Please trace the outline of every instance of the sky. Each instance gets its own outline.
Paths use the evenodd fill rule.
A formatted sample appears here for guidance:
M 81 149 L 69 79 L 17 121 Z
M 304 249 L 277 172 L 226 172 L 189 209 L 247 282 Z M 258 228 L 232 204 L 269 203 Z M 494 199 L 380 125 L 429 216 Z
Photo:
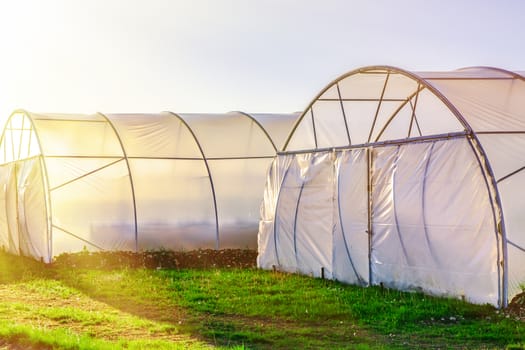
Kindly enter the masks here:
M 390 65 L 414 71 L 451 70 L 468 66 L 494 66 L 511 70 L 525 70 L 525 0 L 275 0 L 0 0 L 0 124 L 4 124 L 13 109 L 21 108 L 35 112 L 88 113 L 100 112 L 113 113 L 174 111 L 179 112 L 226 112 L 234 110 L 275 113 L 301 111 L 331 81 L 348 71 L 368 65 Z

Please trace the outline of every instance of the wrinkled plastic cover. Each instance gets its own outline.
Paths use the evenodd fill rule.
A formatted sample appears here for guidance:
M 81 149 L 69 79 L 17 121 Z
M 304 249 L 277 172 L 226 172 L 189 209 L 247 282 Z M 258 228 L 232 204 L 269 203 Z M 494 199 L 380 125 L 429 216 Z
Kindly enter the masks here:
M 461 114 L 475 132 L 499 131 L 525 131 L 525 81 L 518 79 L 509 79 L 467 79 L 463 80 L 453 79 L 429 80 L 429 82 L 439 90 L 453 105 Z
M 520 292 L 525 282 L 525 242 L 523 213 L 525 193 L 525 174 L 525 76 L 523 71 L 511 72 L 495 68 L 480 67 L 466 68 L 448 72 L 418 72 L 412 73 L 386 67 L 377 67 L 355 71 L 332 84 L 316 98 L 302 116 L 289 138 L 286 151 L 308 152 L 336 147 L 347 148 L 396 140 L 402 142 L 418 137 L 433 137 L 465 131 L 473 133 L 473 144 L 484 173 L 485 183 L 467 180 L 463 187 L 481 186 L 470 190 L 478 192 L 488 188 L 495 218 L 498 224 L 493 226 L 494 237 L 501 235 L 501 250 L 496 260 L 506 260 L 503 268 L 508 275 L 508 284 L 502 280 L 503 289 L 508 288 L 508 299 Z M 421 204 L 414 203 L 413 212 L 422 211 Z M 403 252 L 405 244 L 398 245 L 391 248 Z M 450 167 L 451 174 L 461 171 Z M 464 164 L 457 162 L 455 166 L 463 168 Z M 386 202 L 392 200 L 388 196 L 382 199 Z M 352 222 L 359 222 L 358 218 L 353 218 Z M 388 195 L 398 195 L 394 191 Z
M 432 294 L 466 299 L 473 302 L 499 305 L 500 272 L 498 266 L 498 244 L 489 194 L 480 165 L 467 138 L 453 140 L 426 142 L 374 148 L 359 148 L 344 151 L 278 155 L 268 176 L 260 226 L 258 267 L 268 269 L 273 268 L 336 279 L 353 284 L 379 284 L 403 290 L 421 290 Z M 373 235 L 368 235 L 369 216 Z M 368 152 L 371 152 L 371 169 L 368 164 Z M 369 172 L 370 170 L 371 192 L 369 197 Z M 369 212 L 369 200 L 373 203 Z
M 1 215 L 0 224 L 0 246 L 4 247 L 9 253 L 30 256 L 50 262 L 48 253 L 49 249 L 49 233 L 46 212 L 46 207 L 40 157 L 34 157 L 20 162 L 0 165 L 0 186 L 5 190 L 1 192 L 0 209 L 6 215 Z

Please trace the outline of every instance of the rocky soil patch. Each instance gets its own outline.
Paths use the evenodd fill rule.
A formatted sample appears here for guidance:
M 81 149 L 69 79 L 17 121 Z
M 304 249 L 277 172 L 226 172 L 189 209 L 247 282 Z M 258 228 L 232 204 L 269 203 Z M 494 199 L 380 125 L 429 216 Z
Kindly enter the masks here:
M 514 297 L 511 301 L 507 309 L 505 309 L 505 313 L 511 316 L 511 317 L 518 318 L 522 321 L 525 321 L 525 292 L 522 292 Z

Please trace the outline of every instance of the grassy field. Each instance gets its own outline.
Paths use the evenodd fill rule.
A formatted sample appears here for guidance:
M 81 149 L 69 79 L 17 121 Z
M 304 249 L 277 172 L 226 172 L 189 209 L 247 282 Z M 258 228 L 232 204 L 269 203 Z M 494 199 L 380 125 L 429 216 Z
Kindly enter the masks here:
M 489 306 L 475 306 L 460 301 L 435 298 L 415 293 L 405 293 L 379 288 L 362 288 L 329 281 L 254 269 L 231 269 L 163 270 L 130 268 L 100 269 L 71 268 L 64 265 L 46 266 L 33 260 L 0 253 L 0 349 L 200 349 L 213 348 L 236 349 L 394 349 L 417 348 L 442 349 L 523 349 L 519 344 L 525 342 L 525 323 Z

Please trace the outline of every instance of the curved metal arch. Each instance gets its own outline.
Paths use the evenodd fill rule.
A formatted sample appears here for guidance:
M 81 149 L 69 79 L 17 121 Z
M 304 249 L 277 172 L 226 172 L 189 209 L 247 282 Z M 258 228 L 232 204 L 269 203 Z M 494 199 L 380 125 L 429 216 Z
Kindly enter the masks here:
M 478 156 L 475 151 L 476 148 L 479 153 L 479 157 L 483 159 L 483 167 L 480 163 L 480 167 L 488 173 L 488 179 L 486 179 L 487 187 L 489 186 L 489 178 L 494 191 L 495 199 L 495 204 L 499 211 L 500 226 L 499 230 L 502 236 L 502 250 L 503 266 L 501 267 L 502 273 L 502 297 L 500 300 L 501 306 L 506 307 L 508 304 L 508 254 L 507 243 L 509 243 L 506 232 L 506 228 L 503 211 L 503 208 L 498 186 L 498 181 L 495 176 L 494 172 L 484 149 L 475 131 L 472 134 L 471 145 L 474 153 Z M 525 76 L 515 72 L 500 68 L 487 66 L 475 66 L 471 67 L 466 67 L 459 69 L 459 71 L 473 69 L 487 69 L 503 73 L 509 75 L 511 78 L 525 81 Z M 496 216 L 497 216 L 495 211 L 493 208 L 493 214 L 496 226 L 497 226 Z M 498 274 L 500 270 L 499 257 L 499 248 L 498 251 Z M 489 190 L 489 198 L 491 198 L 491 204 L 494 205 L 491 194 Z M 498 232 L 497 227 L 496 228 L 496 232 Z
M 135 189 L 132 172 L 130 167 L 129 160 L 127 153 L 122 140 L 116 128 L 111 120 L 104 114 L 100 112 L 95 113 L 100 116 L 106 120 L 111 127 L 115 134 L 118 140 L 121 147 L 126 164 L 128 171 L 130 181 L 130 185 L 132 194 L 133 205 L 134 219 L 134 223 L 135 229 L 134 227 L 135 241 L 135 251 L 139 252 L 138 251 L 138 228 L 137 209 L 136 200 Z
M 462 125 L 468 133 L 472 133 L 472 128 L 468 122 L 459 111 L 448 98 L 444 95 L 432 84 L 428 81 L 420 76 L 416 73 L 410 72 L 406 70 L 401 69 L 392 67 L 387 67 L 393 72 L 398 73 L 403 75 L 414 80 L 423 86 L 423 88 L 427 88 L 431 92 L 439 99 L 443 102 L 446 107 L 450 110 Z
M 503 284 L 502 289 L 502 298 L 500 298 L 501 306 L 506 307 L 508 304 L 508 254 L 507 243 L 509 243 L 507 238 L 506 229 L 501 198 L 499 191 L 498 184 L 499 180 L 497 180 L 489 160 L 483 147 L 475 131 L 472 140 L 484 161 L 485 169 L 488 173 L 492 187 L 494 191 L 496 204 L 499 210 L 500 228 L 500 232 L 502 236 L 502 256 L 503 260 L 502 273 Z M 509 75 L 511 78 L 525 81 L 525 76 L 515 72 L 500 68 L 487 66 L 475 66 L 471 67 L 465 67 L 458 70 L 463 71 L 471 69 L 487 69 L 503 73 Z M 500 271 L 499 256 L 499 249 L 498 252 L 498 272 Z M 496 214 L 493 209 L 494 220 L 496 220 Z M 474 148 L 473 144 L 470 145 Z
M 339 77 L 330 83 L 313 99 L 305 110 L 297 120 L 288 137 L 283 148 L 285 154 L 287 147 L 297 128 L 304 118 L 308 111 L 319 98 L 323 94 L 336 83 L 352 75 L 374 71 L 381 71 L 386 74 L 393 73 L 399 73 L 418 82 L 424 88 L 426 88 L 438 98 L 454 115 L 463 127 L 467 135 L 473 144 L 473 153 L 478 154 L 483 160 L 483 165 L 484 175 L 488 177 L 487 181 L 494 191 L 494 200 L 492 197 L 490 189 L 488 187 L 490 201 L 493 208 L 494 219 L 499 216 L 500 228 L 496 233 L 500 232 L 502 236 L 503 242 L 507 242 L 506 232 L 503 214 L 501 199 L 492 167 L 479 139 L 474 131 L 466 119 L 446 96 L 427 79 L 420 76 L 416 73 L 390 66 L 368 66 L 351 71 Z M 506 244 L 502 244 L 503 266 L 502 273 L 503 295 L 502 306 L 506 306 L 508 302 L 508 273 L 507 269 L 508 261 L 507 249 Z M 506 73 L 517 79 L 525 79 L 522 75 L 509 71 L 497 68 L 485 67 Z M 499 215 L 496 212 L 495 207 L 497 207 Z M 499 260 L 497 263 L 499 268 Z
M 165 111 L 164 113 L 168 114 L 178 119 L 185 126 L 192 136 L 202 156 L 202 160 L 203 160 L 207 171 L 212 193 L 214 208 L 216 227 L 216 249 L 218 250 L 220 246 L 219 244 L 220 240 L 219 231 L 219 225 L 218 210 L 216 194 L 215 188 L 211 171 L 207 158 L 201 145 L 193 130 L 190 126 L 186 121 L 186 120 L 179 115 L 173 112 L 169 111 Z
M 27 111 L 24 109 L 16 109 L 11 113 L 4 126 L 0 139 L 0 144 L 1 146 L 4 142 L 5 134 L 9 124 L 14 117 L 15 115 L 19 115 L 21 114 L 30 121 L 30 123 L 31 127 L 34 132 L 37 139 L 38 145 L 40 152 L 40 154 L 43 154 L 42 149 L 41 142 L 37 132 L 36 131 L 35 125 L 31 116 L 31 113 Z
M 36 127 L 30 112 L 23 109 L 17 109 L 11 113 L 11 114 L 6 122 L 0 138 L 0 145 L 4 144 L 4 139 L 7 126 L 15 114 L 21 114 L 30 121 L 32 129 L 38 144 L 40 156 L 40 160 L 42 171 L 41 176 L 44 187 L 43 192 L 44 192 L 46 209 L 47 233 L 46 241 L 48 250 L 48 261 L 51 262 L 53 256 L 52 247 L 52 229 L 53 225 L 52 218 L 53 218 L 52 211 L 50 187 L 47 166 L 46 162 L 42 159 L 45 157 L 42 146 L 42 143 Z
M 489 199 L 491 206 L 494 223 L 495 237 L 496 235 L 497 253 L 498 291 L 498 302 L 499 306 L 506 307 L 508 302 L 507 289 L 508 288 L 507 281 L 508 277 L 507 266 L 507 252 L 506 243 L 507 241 L 502 208 L 498 187 L 487 157 L 479 141 L 475 136 L 470 138 L 467 137 L 467 141 L 477 161 L 482 173 L 487 190 Z M 500 230 L 502 235 L 502 252 L 504 264 L 500 268 L 500 261 L 499 238 L 498 234 Z M 499 231 L 498 229 L 498 216 L 496 212 L 496 206 L 499 210 L 499 216 L 501 228 Z M 492 198 L 490 184 L 495 192 L 495 202 Z
M 331 82 L 312 100 L 297 120 L 292 129 L 284 145 L 283 150 L 286 150 L 289 143 L 296 130 L 308 111 L 319 98 L 329 89 L 334 85 L 347 78 L 353 75 L 375 71 L 380 71 L 386 74 L 396 73 L 401 74 L 418 82 L 424 87 L 428 88 L 431 92 L 445 104 L 463 126 L 468 133 L 472 132 L 472 129 L 469 124 L 462 115 L 446 96 L 443 94 L 429 82 L 415 73 L 399 68 L 391 66 L 369 66 L 356 69 L 342 75 Z
M 259 126 L 259 127 L 264 133 L 270 142 L 275 152 L 278 152 L 279 151 L 276 146 L 272 138 L 267 131 L 259 121 L 254 117 L 250 114 L 246 112 L 240 111 L 233 111 L 229 113 L 237 113 L 248 118 L 254 122 L 255 124 Z

